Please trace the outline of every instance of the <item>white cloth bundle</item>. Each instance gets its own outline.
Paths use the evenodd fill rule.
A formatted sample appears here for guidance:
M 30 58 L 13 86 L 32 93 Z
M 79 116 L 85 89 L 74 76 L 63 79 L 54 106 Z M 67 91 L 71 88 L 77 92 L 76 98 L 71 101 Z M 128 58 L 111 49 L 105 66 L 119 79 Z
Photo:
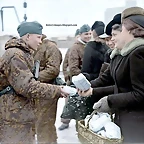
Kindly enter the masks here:
M 97 132 L 101 130 L 104 126 L 106 123 L 111 121 L 110 115 L 108 114 L 103 114 L 99 115 L 100 116 L 96 119 L 91 119 L 89 123 L 89 127 L 93 132 Z
M 73 96 L 77 93 L 77 89 L 73 88 L 69 86 L 63 86 L 63 89 L 62 90 L 67 93 L 70 95 L 68 96 Z
M 105 130 L 106 137 L 113 139 L 113 138 L 116 139 L 121 139 L 121 131 L 119 127 L 114 123 L 113 122 L 110 122 L 106 123 L 104 127 L 105 129 Z
M 98 119 L 100 116 L 98 115 L 93 115 L 93 116 L 90 121 L 94 121 Z M 90 115 L 87 115 L 85 119 L 85 126 L 87 126 L 88 121 L 90 117 Z
M 115 123 L 111 122 L 111 119 L 109 114 L 105 113 L 96 113 L 98 114 L 94 115 L 93 116 L 89 122 L 89 129 L 98 134 L 104 137 L 112 139 L 121 139 L 121 131 L 120 129 Z M 85 125 L 87 125 L 88 120 L 90 117 L 90 115 L 88 115 L 85 119 Z

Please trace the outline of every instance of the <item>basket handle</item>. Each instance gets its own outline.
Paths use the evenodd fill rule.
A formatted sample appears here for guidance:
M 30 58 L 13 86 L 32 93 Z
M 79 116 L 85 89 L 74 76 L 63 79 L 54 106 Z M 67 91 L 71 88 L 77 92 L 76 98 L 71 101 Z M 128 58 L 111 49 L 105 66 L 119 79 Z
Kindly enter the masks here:
M 93 115 L 97 113 L 97 110 L 94 110 L 90 116 L 87 122 L 87 125 L 85 126 L 86 130 L 88 128 L 89 122 L 93 116 Z

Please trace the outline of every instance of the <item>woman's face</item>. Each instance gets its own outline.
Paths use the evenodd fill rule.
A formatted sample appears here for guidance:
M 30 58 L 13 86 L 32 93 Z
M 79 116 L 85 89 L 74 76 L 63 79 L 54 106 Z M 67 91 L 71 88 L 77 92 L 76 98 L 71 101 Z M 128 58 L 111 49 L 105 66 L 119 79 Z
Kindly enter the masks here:
M 133 37 L 134 39 L 134 36 L 126 29 L 124 25 L 122 25 L 122 31 L 121 32 L 117 30 L 112 30 L 112 40 L 115 44 L 115 47 L 119 49 L 122 49 L 128 42 L 132 40 Z
M 113 30 L 112 28 L 112 36 L 111 40 L 114 42 L 115 46 L 117 49 L 121 49 L 122 45 L 121 40 L 121 32 L 118 30 Z
M 105 38 L 105 40 L 106 44 L 109 48 L 114 49 L 115 44 L 114 43 L 111 39 L 111 37 L 109 37 Z

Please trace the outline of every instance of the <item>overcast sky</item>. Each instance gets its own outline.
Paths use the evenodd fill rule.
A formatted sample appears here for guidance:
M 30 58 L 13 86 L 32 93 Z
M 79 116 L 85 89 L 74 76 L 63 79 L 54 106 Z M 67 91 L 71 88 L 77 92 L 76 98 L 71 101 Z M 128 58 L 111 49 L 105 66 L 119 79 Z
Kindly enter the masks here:
M 116 1 L 118 0 L 27 0 L 28 7 L 27 8 L 26 12 L 28 17 L 27 21 L 31 21 L 35 20 L 41 23 L 44 27 L 43 32 L 49 36 L 55 36 L 72 35 L 74 34 L 76 29 L 80 27 L 81 25 L 86 24 L 92 25 L 94 21 L 99 20 L 104 20 L 104 13 L 106 9 L 107 8 L 123 6 L 125 2 L 122 0 Z M 16 33 L 16 29 L 19 23 L 18 22 L 15 14 L 13 9 L 4 9 L 4 25 L 5 31 L 9 32 Z M 15 6 L 18 13 L 18 15 L 20 19 L 20 21 L 23 21 L 24 12 L 23 4 L 24 0 L 0 0 L 0 7 L 5 6 Z M 46 24 L 77 24 L 77 28 L 76 26 L 64 27 L 46 26 Z

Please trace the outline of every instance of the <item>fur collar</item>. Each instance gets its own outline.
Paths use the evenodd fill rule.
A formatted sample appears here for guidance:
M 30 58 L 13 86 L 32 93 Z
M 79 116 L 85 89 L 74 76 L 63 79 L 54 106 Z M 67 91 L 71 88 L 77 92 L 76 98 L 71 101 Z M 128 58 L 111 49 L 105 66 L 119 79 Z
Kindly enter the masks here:
M 78 41 L 83 44 L 85 45 L 86 43 L 79 38 L 78 37 Z
M 136 38 L 124 46 L 121 50 L 119 50 L 116 48 L 113 50 L 110 56 L 111 60 L 112 59 L 117 55 L 125 56 L 129 54 L 130 53 L 139 46 L 144 45 L 144 39 L 140 38 Z

